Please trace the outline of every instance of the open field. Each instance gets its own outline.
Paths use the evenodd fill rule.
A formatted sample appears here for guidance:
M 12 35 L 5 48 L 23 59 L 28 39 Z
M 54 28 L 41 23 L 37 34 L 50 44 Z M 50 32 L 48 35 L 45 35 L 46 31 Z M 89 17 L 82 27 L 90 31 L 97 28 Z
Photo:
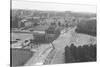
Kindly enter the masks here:
M 72 36 L 70 40 L 71 43 L 74 43 L 75 46 L 82 46 L 88 44 L 96 44 L 97 40 L 95 36 L 93 36 L 85 34 L 73 32 L 74 33 L 71 33 Z

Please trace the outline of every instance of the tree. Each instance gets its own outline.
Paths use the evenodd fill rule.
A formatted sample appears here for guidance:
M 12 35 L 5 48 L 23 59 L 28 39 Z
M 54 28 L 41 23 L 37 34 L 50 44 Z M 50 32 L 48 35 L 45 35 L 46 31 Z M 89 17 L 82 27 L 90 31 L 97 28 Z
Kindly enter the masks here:
M 61 22 L 59 20 L 58 25 L 59 26 L 61 26 Z

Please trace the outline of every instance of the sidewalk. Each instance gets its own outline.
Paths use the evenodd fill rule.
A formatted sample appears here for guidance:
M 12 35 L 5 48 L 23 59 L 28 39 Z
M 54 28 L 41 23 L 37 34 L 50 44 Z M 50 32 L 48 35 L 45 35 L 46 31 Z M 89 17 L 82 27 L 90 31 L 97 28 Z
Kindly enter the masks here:
M 65 63 L 65 59 L 64 56 L 65 58 L 64 53 L 65 52 L 64 49 L 66 46 L 66 45 L 70 45 L 70 43 L 71 33 L 73 29 L 70 30 L 69 28 L 68 30 L 60 35 L 58 39 L 53 42 L 53 43 L 55 47 L 56 51 L 55 55 L 50 64 L 60 64 Z

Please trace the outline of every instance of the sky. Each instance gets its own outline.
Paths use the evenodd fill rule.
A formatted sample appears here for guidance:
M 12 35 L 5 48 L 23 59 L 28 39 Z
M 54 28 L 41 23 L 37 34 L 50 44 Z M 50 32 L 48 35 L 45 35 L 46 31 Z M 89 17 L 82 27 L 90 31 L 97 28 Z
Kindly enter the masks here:
M 84 5 L 76 4 L 78 5 L 74 4 L 63 4 L 53 3 L 39 2 L 33 1 L 35 2 L 31 1 L 24 1 L 20 0 L 22 1 L 12 0 L 12 9 L 31 9 L 35 10 L 36 8 L 36 10 L 49 11 L 67 11 L 80 12 L 85 12 L 96 13 L 96 6 L 90 5 L 92 6 L 88 5 Z

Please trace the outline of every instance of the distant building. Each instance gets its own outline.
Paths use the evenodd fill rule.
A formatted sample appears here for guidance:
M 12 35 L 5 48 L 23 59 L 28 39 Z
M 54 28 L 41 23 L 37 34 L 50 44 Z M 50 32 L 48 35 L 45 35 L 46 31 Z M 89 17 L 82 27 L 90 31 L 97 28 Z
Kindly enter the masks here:
M 32 26 L 33 23 L 32 22 L 27 20 L 28 19 L 24 19 L 20 22 L 24 23 L 25 27 L 29 27 Z
M 40 23 L 39 18 L 40 17 L 35 17 L 31 18 L 33 17 L 27 18 L 29 17 L 25 18 L 20 22 L 23 23 L 24 23 L 25 27 L 31 27 L 35 25 L 38 25 Z

